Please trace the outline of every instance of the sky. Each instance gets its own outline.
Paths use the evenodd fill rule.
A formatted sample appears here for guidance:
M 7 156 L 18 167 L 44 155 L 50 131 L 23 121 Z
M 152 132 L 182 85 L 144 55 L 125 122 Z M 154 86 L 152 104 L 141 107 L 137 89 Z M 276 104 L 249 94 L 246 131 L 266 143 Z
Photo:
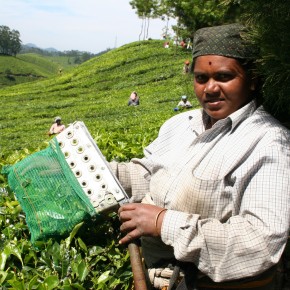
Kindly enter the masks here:
M 0 25 L 8 26 L 12 30 L 18 30 L 20 34 L 20 38 L 23 44 L 32 43 L 38 47 L 43 49 L 48 48 L 54 48 L 60 51 L 75 50 L 97 53 L 105 50 L 109 48 L 115 48 L 131 42 L 138 41 L 140 36 L 142 23 L 130 5 L 128 0 L 0 0 Z M 161 20 L 150 20 L 149 31 L 148 37 L 155 39 L 162 39 L 163 30 L 166 26 L 166 22 Z M 170 20 L 169 27 L 174 24 L 174 20 Z M 140 39 L 143 40 L 143 33 Z

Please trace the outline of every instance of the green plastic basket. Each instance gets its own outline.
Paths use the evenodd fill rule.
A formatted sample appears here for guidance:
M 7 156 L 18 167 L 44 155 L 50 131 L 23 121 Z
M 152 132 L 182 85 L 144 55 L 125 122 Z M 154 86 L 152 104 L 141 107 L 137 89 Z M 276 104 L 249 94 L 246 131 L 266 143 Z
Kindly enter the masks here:
M 31 234 L 31 242 L 53 238 L 62 237 L 69 234 L 75 225 L 82 221 L 91 218 L 97 214 L 93 206 L 81 187 L 68 165 L 59 147 L 58 141 L 55 138 L 51 140 L 49 147 L 41 151 L 35 153 L 27 157 L 14 165 L 4 167 L 2 173 L 6 174 L 8 179 L 8 184 L 15 194 L 26 216 L 26 221 Z

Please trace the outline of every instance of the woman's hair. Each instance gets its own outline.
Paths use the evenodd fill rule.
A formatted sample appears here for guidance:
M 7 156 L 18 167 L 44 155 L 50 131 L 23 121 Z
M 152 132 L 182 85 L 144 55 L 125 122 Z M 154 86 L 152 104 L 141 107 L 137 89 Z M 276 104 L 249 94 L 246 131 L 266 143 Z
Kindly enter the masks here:
M 252 93 L 254 98 L 257 100 L 258 104 L 262 104 L 263 102 L 263 95 L 262 93 L 263 81 L 261 76 L 258 72 L 255 60 L 237 59 L 237 60 L 243 68 L 245 70 L 247 77 L 249 81 L 253 81 L 255 84 L 255 88 Z

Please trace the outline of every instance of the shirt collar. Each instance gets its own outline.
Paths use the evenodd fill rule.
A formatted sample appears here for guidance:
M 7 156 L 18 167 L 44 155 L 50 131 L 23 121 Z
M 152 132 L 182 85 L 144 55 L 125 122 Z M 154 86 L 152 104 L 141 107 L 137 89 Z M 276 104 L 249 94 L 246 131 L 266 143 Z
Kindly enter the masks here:
M 190 128 L 191 126 L 192 131 L 196 132 L 197 136 L 198 135 L 202 134 L 205 130 L 205 124 L 207 123 L 205 119 L 206 118 L 210 119 L 209 118 L 209 116 L 204 113 L 203 109 L 199 109 L 195 110 L 192 110 L 191 113 L 188 117 L 189 123 Z
M 231 130 L 234 130 L 238 124 L 239 124 L 253 114 L 256 109 L 257 109 L 257 105 L 255 100 L 253 100 L 247 104 L 227 117 L 228 118 L 231 120 Z
M 257 108 L 256 102 L 257 101 L 253 100 L 247 104 L 224 119 L 217 122 L 216 122 L 215 126 L 222 122 L 224 124 L 225 122 L 230 124 L 231 126 L 231 131 L 234 130 L 237 125 L 246 119 L 253 114 L 253 113 Z M 194 117 L 190 114 L 189 119 L 190 125 L 194 131 L 198 134 L 200 134 L 206 130 L 207 125 L 210 120 L 210 118 L 203 109 L 200 109 L 200 117 L 198 118 Z

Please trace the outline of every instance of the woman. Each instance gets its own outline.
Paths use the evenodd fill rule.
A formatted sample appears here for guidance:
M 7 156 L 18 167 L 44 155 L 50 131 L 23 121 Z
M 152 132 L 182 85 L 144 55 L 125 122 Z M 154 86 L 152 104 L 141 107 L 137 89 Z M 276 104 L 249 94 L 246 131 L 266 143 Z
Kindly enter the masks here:
M 65 125 L 63 124 L 61 124 L 61 117 L 57 116 L 57 118 L 56 116 L 54 122 L 50 128 L 49 133 L 48 131 L 48 135 L 51 135 L 58 134 L 64 130 L 65 129 Z
M 139 97 L 137 93 L 138 92 L 133 91 L 130 96 L 128 102 L 128 106 L 137 106 L 141 103 L 139 101 Z
M 177 108 L 181 108 L 182 109 L 186 108 L 187 109 L 192 108 L 192 105 L 188 99 L 186 95 L 183 95 L 181 98 L 180 102 L 178 103 Z
M 259 105 L 259 83 L 250 69 L 256 51 L 246 44 L 240 36 L 244 28 L 237 24 L 216 27 L 204 28 L 197 31 L 194 39 L 193 58 L 194 90 L 202 108 L 181 113 L 168 120 L 161 128 L 158 137 L 144 151 L 145 156 L 141 159 L 133 159 L 127 164 L 111 163 L 113 169 L 126 190 L 132 197 L 132 203 L 123 206 L 118 210 L 121 224 L 121 231 L 125 234 L 120 243 L 126 243 L 141 237 L 142 251 L 153 289 L 160 289 L 169 284 L 169 278 L 180 266 L 182 272 L 176 283 L 185 275 L 178 289 L 207 289 L 273 289 L 275 266 L 279 261 L 287 240 L 290 221 L 289 203 L 290 199 L 290 132 L 282 126 Z M 196 280 L 194 276 L 196 266 L 198 270 Z
M 184 63 L 183 69 L 183 73 L 186 74 L 190 72 L 190 64 L 189 60 L 186 60 Z

